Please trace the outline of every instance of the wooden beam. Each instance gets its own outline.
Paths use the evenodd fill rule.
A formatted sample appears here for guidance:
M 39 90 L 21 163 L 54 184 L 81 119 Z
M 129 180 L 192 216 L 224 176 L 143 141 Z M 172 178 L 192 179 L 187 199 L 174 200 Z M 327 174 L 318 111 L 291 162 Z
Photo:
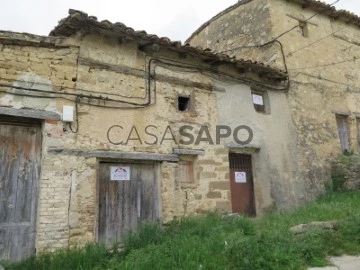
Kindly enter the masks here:
M 104 159 L 132 160 L 164 161 L 175 162 L 179 161 L 178 155 L 174 154 L 162 154 L 143 152 L 125 152 L 115 151 L 93 150 L 85 150 L 54 148 L 49 148 L 47 153 L 56 154 L 73 156 L 88 157 L 94 157 Z
M 61 120 L 61 116 L 58 114 L 54 112 L 48 111 L 44 111 L 28 109 L 17 109 L 5 107 L 0 107 L 0 115 L 6 115 L 20 117 L 30 118 L 46 120 Z
M 305 22 L 305 19 L 306 18 L 301 18 L 290 14 L 286 14 L 287 16 L 293 19 L 298 21 L 299 22 Z M 307 24 L 312 24 L 310 25 L 318 26 L 318 24 L 308 21 L 306 21 Z
M 135 76 L 139 78 L 145 78 L 145 73 L 144 71 L 125 66 L 120 65 L 116 65 L 104 63 L 90 59 L 82 58 L 78 58 L 78 64 L 87 66 L 91 68 L 108 70 L 119 73 Z M 214 90 L 213 85 L 206 83 L 196 82 L 189 80 L 176 77 L 168 76 L 169 75 L 156 74 L 156 80 L 159 82 L 167 82 L 167 83 L 189 87 L 194 87 L 206 90 L 210 90 L 210 91 Z

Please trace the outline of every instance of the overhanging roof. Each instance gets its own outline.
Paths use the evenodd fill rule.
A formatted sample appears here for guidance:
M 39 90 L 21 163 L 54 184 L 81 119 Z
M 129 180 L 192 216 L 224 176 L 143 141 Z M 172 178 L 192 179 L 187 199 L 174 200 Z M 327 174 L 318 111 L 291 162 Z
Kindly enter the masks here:
M 204 49 L 200 47 L 193 47 L 188 43 L 183 44 L 179 41 L 172 41 L 166 37 L 158 37 L 157 35 L 149 34 L 144 31 L 136 31 L 132 28 L 128 27 L 124 24 L 119 22 L 113 23 L 107 20 L 98 21 L 96 17 L 87 14 L 81 11 L 69 9 L 69 16 L 61 20 L 57 26 L 50 32 L 50 36 L 63 37 L 69 37 L 82 30 L 90 32 L 93 31 L 112 36 L 118 36 L 144 43 L 156 44 L 181 53 L 205 59 L 209 62 L 219 62 L 232 65 L 239 69 L 249 70 L 267 77 L 282 80 L 287 80 L 287 75 L 282 71 L 259 62 L 231 57 L 226 54 L 213 52 L 209 49 Z

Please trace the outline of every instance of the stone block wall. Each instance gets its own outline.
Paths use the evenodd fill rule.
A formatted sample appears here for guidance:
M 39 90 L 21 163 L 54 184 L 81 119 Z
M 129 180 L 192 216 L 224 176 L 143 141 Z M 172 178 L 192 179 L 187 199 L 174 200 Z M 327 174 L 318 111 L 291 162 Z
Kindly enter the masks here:
M 352 155 L 346 156 L 344 155 L 337 158 L 332 164 L 332 175 L 331 179 L 330 188 L 335 191 L 344 190 L 360 190 L 360 156 L 355 154 L 356 155 Z
M 342 152 L 336 120 L 336 114 L 347 116 L 348 120 L 350 151 L 358 152 L 359 146 L 358 138 L 360 131 L 356 119 L 360 111 L 359 106 L 360 95 L 358 90 L 360 83 L 359 76 L 360 64 L 356 60 L 360 55 L 359 47 L 360 33 L 359 29 L 356 25 L 344 22 L 341 18 L 334 20 L 320 12 L 315 16 L 316 11 L 310 8 L 305 8 L 293 1 L 277 0 L 254 0 L 241 2 L 233 8 L 220 13 L 194 33 L 189 40 L 191 45 L 208 47 L 218 52 L 224 51 L 239 58 L 258 60 L 284 70 L 283 64 L 285 60 L 290 80 L 290 87 L 286 95 L 296 133 L 293 137 L 296 141 L 296 147 L 297 177 L 290 176 L 289 184 L 294 181 L 304 183 L 307 191 L 303 194 L 304 200 L 311 200 L 325 191 L 325 183 L 330 178 L 331 162 Z M 308 34 L 304 35 L 298 23 L 312 17 L 306 24 Z M 273 45 L 250 47 L 254 44 L 260 45 L 275 39 L 279 42 Z M 299 194 L 299 188 L 292 187 L 292 193 Z M 275 189 L 274 196 L 278 193 L 280 189 Z M 282 50 L 277 44 L 282 43 Z M 239 38 L 245 35 L 247 39 Z
M 146 67 L 145 54 L 139 51 L 136 43 L 119 44 L 111 38 L 88 37 L 81 40 L 72 39 L 66 40 L 51 38 L 47 39 L 31 36 L 31 41 L 20 42 L 15 39 L 10 43 L 0 44 L 0 84 L 0 106 L 16 109 L 31 109 L 41 111 L 50 111 L 62 115 L 63 105 L 68 105 L 77 107 L 78 129 L 77 133 L 72 132 L 68 123 L 62 121 L 50 120 L 43 121 L 43 141 L 41 171 L 39 190 L 36 248 L 38 252 L 77 245 L 97 240 L 98 206 L 97 174 L 100 158 L 77 155 L 77 151 L 99 151 L 140 152 L 164 154 L 172 154 L 174 148 L 180 148 L 176 141 L 160 141 L 168 126 L 173 129 L 177 140 L 181 138 L 178 132 L 180 125 L 189 124 L 194 125 L 194 133 L 203 124 L 207 124 L 214 134 L 217 121 L 215 95 L 213 91 L 213 80 L 206 75 L 195 72 L 182 73 L 165 67 L 157 67 L 156 91 L 153 81 L 150 89 L 152 97 L 150 105 L 146 108 L 121 110 L 105 106 L 122 106 L 111 102 L 89 100 L 85 95 L 104 96 L 121 100 L 141 103 L 146 101 Z M 162 218 L 164 224 L 175 218 L 215 210 L 230 211 L 227 151 L 217 146 L 200 143 L 200 145 L 192 145 L 187 148 L 204 150 L 205 155 L 195 157 L 195 183 L 181 183 L 177 163 L 161 162 L 160 170 Z M 114 125 L 121 125 L 124 129 L 114 133 L 115 139 L 126 140 L 132 127 L 136 126 L 143 141 L 152 139 L 146 136 L 145 129 L 147 125 L 157 126 L 155 133 L 160 140 L 156 145 L 147 145 L 134 140 L 125 145 L 114 145 L 107 139 L 107 130 Z M 191 96 L 193 105 L 190 111 L 180 113 L 177 108 L 177 99 L 179 95 Z M 69 94 L 76 94 L 81 96 L 76 105 L 76 97 Z M 77 129 L 77 124 L 75 120 L 71 125 L 73 129 Z M 175 57 L 170 54 L 165 54 L 160 57 Z M 185 59 L 189 63 L 194 63 L 192 59 Z M 49 91 L 55 91 L 57 98 Z M 67 155 L 61 152 L 65 150 L 69 151 Z M 32 97 L 34 95 L 48 98 Z

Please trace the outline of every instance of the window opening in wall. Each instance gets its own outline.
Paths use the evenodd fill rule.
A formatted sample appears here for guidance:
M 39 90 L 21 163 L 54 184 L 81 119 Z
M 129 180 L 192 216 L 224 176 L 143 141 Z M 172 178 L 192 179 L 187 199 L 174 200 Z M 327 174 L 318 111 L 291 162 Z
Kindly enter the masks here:
M 339 135 L 340 142 L 341 146 L 341 149 L 343 153 L 348 153 L 350 150 L 350 141 L 348 120 L 348 116 L 346 115 L 336 114 L 336 119 Z
M 357 132 L 357 136 L 358 150 L 360 154 L 360 118 L 356 118 Z
M 265 113 L 265 109 L 264 94 L 262 93 L 252 92 L 252 98 L 254 106 L 256 111 L 259 112 Z
M 308 26 L 306 22 L 304 21 L 299 21 L 299 26 L 301 33 L 303 37 L 308 37 Z
M 185 111 L 189 109 L 190 107 L 190 97 L 183 96 L 179 96 L 178 99 L 178 110 L 181 111 Z

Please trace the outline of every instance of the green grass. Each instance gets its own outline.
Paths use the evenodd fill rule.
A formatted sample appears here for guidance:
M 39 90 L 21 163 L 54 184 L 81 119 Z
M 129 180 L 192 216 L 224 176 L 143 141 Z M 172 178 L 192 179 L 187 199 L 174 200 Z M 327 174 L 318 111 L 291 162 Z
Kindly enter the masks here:
M 77 248 L 50 253 L 28 259 L 19 263 L 8 265 L 6 269 L 177 269 L 242 269 L 247 270 L 272 269 L 277 270 L 306 269 L 306 266 L 323 266 L 327 264 L 326 255 L 355 254 L 360 254 L 360 191 L 353 192 L 335 193 L 329 194 L 299 209 L 282 213 L 272 213 L 260 218 L 252 219 L 241 217 L 224 217 L 214 214 L 210 214 L 204 217 L 196 217 L 186 218 L 180 221 L 175 221 L 163 230 L 153 225 L 144 225 L 138 232 L 128 235 L 125 244 L 125 249 L 121 251 L 108 251 L 100 245 L 90 244 L 81 249 Z M 339 220 L 336 231 L 317 229 L 312 229 L 303 234 L 294 235 L 289 231 L 289 227 L 302 223 L 328 220 Z

